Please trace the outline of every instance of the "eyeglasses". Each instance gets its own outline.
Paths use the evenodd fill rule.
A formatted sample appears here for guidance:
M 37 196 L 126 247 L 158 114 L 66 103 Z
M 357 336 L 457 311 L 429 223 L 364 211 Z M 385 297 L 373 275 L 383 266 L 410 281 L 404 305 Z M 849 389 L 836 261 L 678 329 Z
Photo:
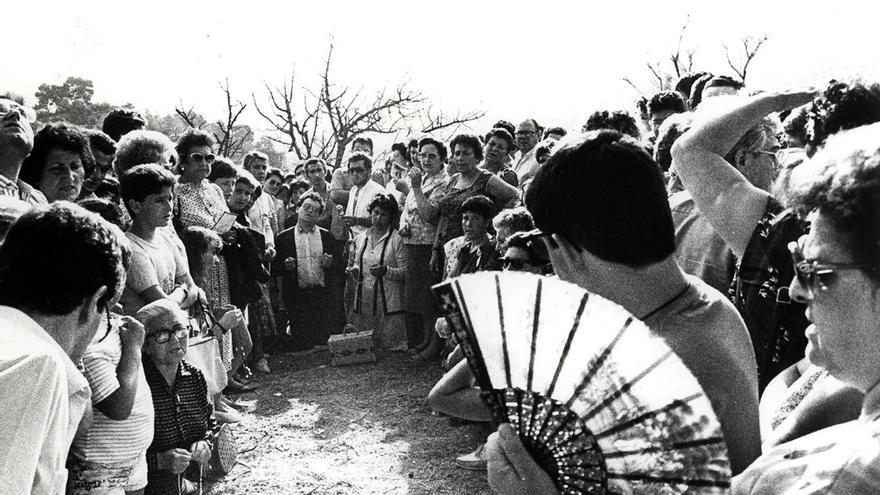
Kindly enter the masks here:
M 503 270 L 521 271 L 524 268 L 526 264 L 530 264 L 528 260 L 512 258 L 507 258 L 503 257 L 498 260 L 501 262 Z
M 210 153 L 208 154 L 195 153 L 191 153 L 189 156 L 191 161 L 204 161 L 209 164 L 214 162 L 215 158 L 215 155 Z
M 0 118 L 4 118 L 11 113 L 16 112 L 25 120 L 31 124 L 35 123 L 37 118 L 36 113 L 32 108 L 17 103 L 11 100 L 4 99 L 0 99 Z
M 874 266 L 865 264 L 847 263 L 835 263 L 821 262 L 817 260 L 809 260 L 805 258 L 802 251 L 806 236 L 802 236 L 798 241 L 789 242 L 788 248 L 791 253 L 796 277 L 799 283 L 807 289 L 812 295 L 817 287 L 823 292 L 828 290 L 829 286 L 836 280 L 838 271 L 853 270 L 876 270 Z
M 187 325 L 178 324 L 172 329 L 161 329 L 149 335 L 155 342 L 161 344 L 166 343 L 170 340 L 172 333 L 179 340 L 187 337 L 190 333 L 191 328 Z

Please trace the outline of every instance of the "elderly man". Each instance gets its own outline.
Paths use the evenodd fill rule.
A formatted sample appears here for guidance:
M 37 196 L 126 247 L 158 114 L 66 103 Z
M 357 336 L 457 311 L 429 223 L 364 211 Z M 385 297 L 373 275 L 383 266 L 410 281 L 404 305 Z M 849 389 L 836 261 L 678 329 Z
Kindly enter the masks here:
M 724 296 L 695 277 L 685 275 L 675 261 L 674 229 L 661 174 L 657 165 L 638 142 L 616 131 L 602 130 L 588 133 L 561 146 L 537 175 L 526 196 L 526 205 L 533 215 L 536 226 L 546 234 L 550 258 L 559 277 L 616 302 L 642 321 L 674 350 L 696 378 L 716 411 L 727 444 L 732 472 L 739 473 L 760 454 L 757 379 L 753 351 L 745 325 L 734 307 Z M 506 460 L 523 447 L 507 424 L 488 442 L 490 484 L 501 492 L 531 487 L 534 493 L 554 493 L 538 489 L 549 480 L 533 463 Z M 525 470 L 534 475 L 520 476 Z
M 10 230 L 0 253 L 0 430 L 5 435 L 0 445 L 0 493 L 64 493 L 67 476 L 65 465 L 69 448 L 82 420 L 88 421 L 90 409 L 90 388 L 76 366 L 109 311 L 122 293 L 130 256 L 128 242 L 119 230 L 96 215 L 70 203 L 60 202 L 49 206 L 38 207 L 22 215 Z M 132 320 L 127 320 L 126 325 L 137 324 Z
M 541 137 L 541 129 L 535 119 L 527 119 L 520 123 L 516 130 L 515 134 L 516 144 L 518 151 L 513 160 L 512 170 L 517 174 L 519 184 L 523 184 L 532 178 L 537 171 L 538 165 L 535 156 L 535 148 Z
M 19 179 L 19 174 L 25 158 L 31 153 L 34 143 L 34 132 L 31 126 L 37 119 L 34 110 L 24 105 L 21 98 L 7 94 L 0 96 L 0 195 L 16 197 L 32 205 L 43 205 L 48 203 L 42 193 Z

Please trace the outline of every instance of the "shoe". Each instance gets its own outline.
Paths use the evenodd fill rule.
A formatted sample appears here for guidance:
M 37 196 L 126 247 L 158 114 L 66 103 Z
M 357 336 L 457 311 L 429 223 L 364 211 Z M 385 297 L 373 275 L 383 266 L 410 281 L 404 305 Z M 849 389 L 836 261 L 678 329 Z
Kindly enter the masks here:
M 264 358 L 259 359 L 254 365 L 253 369 L 259 373 L 266 374 L 272 373 L 268 365 L 267 360 Z
M 460 467 L 464 469 L 476 471 L 485 471 L 487 468 L 487 460 L 484 451 L 485 444 L 481 444 L 474 452 L 463 455 L 456 458 L 455 463 Z
M 214 415 L 216 422 L 220 424 L 230 424 L 242 422 L 243 418 L 239 412 L 233 410 L 227 411 L 221 411 L 215 410 Z
M 249 392 L 256 390 L 257 386 L 252 384 L 243 384 L 234 380 L 232 380 L 222 392 L 227 393 L 237 394 Z
M 235 409 L 239 411 L 246 411 L 251 408 L 249 405 L 242 403 L 236 401 L 228 397 L 221 395 L 222 400 L 225 405 Z
M 252 371 L 246 364 L 242 364 L 239 369 L 238 371 L 238 375 L 239 375 L 245 380 L 250 380 L 254 378 L 254 375 Z

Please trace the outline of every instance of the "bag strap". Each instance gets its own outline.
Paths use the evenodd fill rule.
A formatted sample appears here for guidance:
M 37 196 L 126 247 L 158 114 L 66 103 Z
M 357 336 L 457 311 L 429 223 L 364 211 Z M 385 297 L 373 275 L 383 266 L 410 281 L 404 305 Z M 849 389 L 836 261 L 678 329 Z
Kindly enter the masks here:
M 228 333 L 228 329 L 223 326 L 219 321 L 213 314 L 210 309 L 205 306 L 201 301 L 198 301 L 198 304 L 201 311 L 205 318 L 205 323 L 218 326 L 224 334 Z

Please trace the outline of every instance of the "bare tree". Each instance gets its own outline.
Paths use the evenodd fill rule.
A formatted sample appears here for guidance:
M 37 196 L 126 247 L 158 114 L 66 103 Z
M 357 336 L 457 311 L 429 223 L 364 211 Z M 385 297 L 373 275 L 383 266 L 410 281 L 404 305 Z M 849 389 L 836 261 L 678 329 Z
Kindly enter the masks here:
M 231 94 L 228 78 L 220 86 L 225 95 L 226 111 L 225 119 L 210 123 L 191 106 L 187 109 L 182 101 L 175 109 L 175 113 L 189 127 L 208 131 L 212 134 L 217 144 L 217 151 L 218 155 L 236 159 L 241 153 L 245 145 L 253 141 L 253 132 L 249 126 L 237 124 L 247 105 L 239 100 L 234 100 Z
M 256 110 L 277 135 L 270 137 L 274 141 L 284 145 L 301 159 L 317 155 L 332 162 L 338 167 L 341 163 L 347 147 L 356 137 L 365 133 L 391 134 L 404 130 L 428 132 L 459 127 L 482 117 L 485 113 L 476 111 L 449 115 L 432 108 L 424 94 L 410 88 L 406 80 L 371 94 L 358 88 L 335 82 L 332 67 L 334 45 L 331 41 L 320 78 L 319 91 L 303 90 L 299 99 L 294 74 L 280 86 L 265 85 L 267 105 L 259 106 L 256 96 L 252 95 Z
M 685 37 L 689 23 L 688 15 L 679 32 L 679 36 L 675 50 L 670 53 L 666 59 L 654 62 L 647 62 L 646 67 L 651 75 L 654 91 L 661 91 L 673 89 L 675 81 L 682 76 L 692 71 L 696 49 L 689 49 L 683 48 Z M 643 97 L 647 96 L 630 77 L 626 76 L 621 79 L 638 92 Z
M 745 84 L 749 66 L 764 43 L 768 41 L 768 36 L 764 35 L 757 39 L 750 37 L 746 37 L 741 40 L 743 52 L 742 58 L 739 65 L 732 60 L 730 51 L 727 45 L 724 45 L 725 54 L 728 65 L 741 80 Z

